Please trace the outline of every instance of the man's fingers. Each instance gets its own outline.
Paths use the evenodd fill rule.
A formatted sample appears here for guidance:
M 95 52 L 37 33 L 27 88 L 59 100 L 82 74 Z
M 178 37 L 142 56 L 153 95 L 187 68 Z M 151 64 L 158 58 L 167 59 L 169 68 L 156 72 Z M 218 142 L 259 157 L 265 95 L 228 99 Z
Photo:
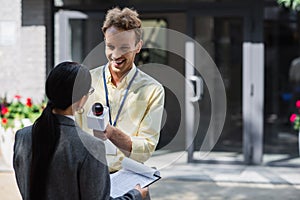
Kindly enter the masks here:
M 107 140 L 106 134 L 100 131 L 94 130 L 93 129 L 94 136 L 103 140 Z

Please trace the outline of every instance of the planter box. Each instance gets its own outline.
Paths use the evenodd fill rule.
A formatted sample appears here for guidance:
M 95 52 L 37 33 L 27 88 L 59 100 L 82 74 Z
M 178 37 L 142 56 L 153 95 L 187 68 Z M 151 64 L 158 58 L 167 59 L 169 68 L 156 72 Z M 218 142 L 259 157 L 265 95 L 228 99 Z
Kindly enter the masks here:
M 3 171 L 12 171 L 13 169 L 13 150 L 15 131 L 11 128 L 9 128 L 5 130 L 4 128 L 0 126 L 0 170 Z
M 10 128 L 4 129 L 0 124 L 0 171 L 13 171 L 13 150 L 15 134 L 16 131 L 21 128 L 21 124 L 25 125 L 23 126 L 28 126 L 32 124 L 29 119 L 22 119 L 22 124 L 19 120 L 15 121 L 15 128 Z

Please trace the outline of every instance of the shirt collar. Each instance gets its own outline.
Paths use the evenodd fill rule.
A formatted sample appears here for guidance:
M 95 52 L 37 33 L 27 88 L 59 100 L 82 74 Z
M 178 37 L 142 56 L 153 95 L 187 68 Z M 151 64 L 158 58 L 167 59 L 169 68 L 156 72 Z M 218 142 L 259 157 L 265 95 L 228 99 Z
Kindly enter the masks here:
M 133 77 L 136 70 L 136 66 L 133 62 L 133 65 L 129 72 L 126 73 L 122 78 L 120 84 L 121 85 L 125 84 L 128 85 L 130 81 Z M 106 80 L 107 84 L 112 84 L 112 78 L 111 74 L 109 70 L 108 64 L 106 64 L 105 67 L 105 72 Z
M 72 115 L 63 115 L 73 120 L 74 121 L 75 121 L 75 117 Z

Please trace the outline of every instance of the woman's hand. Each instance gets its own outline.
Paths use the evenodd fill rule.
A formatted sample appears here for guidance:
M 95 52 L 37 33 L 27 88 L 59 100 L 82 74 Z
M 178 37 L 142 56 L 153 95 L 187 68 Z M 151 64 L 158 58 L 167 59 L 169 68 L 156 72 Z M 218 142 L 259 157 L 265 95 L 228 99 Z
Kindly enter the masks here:
M 141 193 L 142 199 L 145 199 L 148 193 L 148 189 L 149 191 L 148 187 L 142 188 L 141 187 L 139 184 L 135 186 L 135 190 L 136 189 Z

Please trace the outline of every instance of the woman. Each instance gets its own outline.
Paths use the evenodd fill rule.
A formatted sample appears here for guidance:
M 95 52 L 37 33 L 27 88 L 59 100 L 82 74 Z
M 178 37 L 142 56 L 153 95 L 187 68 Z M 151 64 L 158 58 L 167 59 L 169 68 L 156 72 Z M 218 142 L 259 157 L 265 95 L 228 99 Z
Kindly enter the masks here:
M 88 97 L 94 91 L 91 88 L 91 76 L 88 69 L 77 63 L 71 62 L 63 62 L 54 68 L 50 73 L 46 81 L 46 94 L 49 100 L 48 104 L 41 115 L 32 126 L 23 128 L 16 133 L 14 149 L 14 166 L 18 187 L 24 200 L 63 199 L 85 199 L 90 200 L 97 199 L 101 200 L 110 199 L 110 180 L 105 158 L 105 150 L 103 142 L 84 132 L 76 126 L 73 115 L 76 110 L 81 110 Z M 135 189 L 131 190 L 123 196 L 115 199 L 143 199 L 147 192 L 147 189 L 141 189 L 138 185 Z M 90 152 L 84 147 L 89 144 L 89 146 Z M 93 153 L 95 149 L 98 154 Z

